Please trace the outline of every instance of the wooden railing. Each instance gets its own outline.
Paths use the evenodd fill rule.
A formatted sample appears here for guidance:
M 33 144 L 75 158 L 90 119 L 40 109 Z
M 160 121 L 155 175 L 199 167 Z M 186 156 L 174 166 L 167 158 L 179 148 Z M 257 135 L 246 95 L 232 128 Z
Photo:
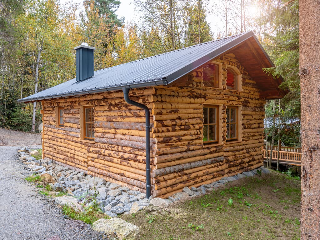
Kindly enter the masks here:
M 296 152 L 301 153 L 301 148 L 293 147 L 285 147 L 281 146 L 280 149 L 280 151 L 292 152 Z M 273 146 L 273 151 L 277 151 L 278 150 L 278 146 Z
M 283 147 L 280 152 L 279 150 L 279 162 L 284 163 L 286 163 L 292 165 L 301 165 L 301 150 L 300 148 L 300 152 L 288 151 L 283 151 Z M 277 149 L 276 149 L 272 151 L 272 161 L 277 161 L 278 159 L 278 153 Z M 267 152 L 264 148 L 263 150 L 264 160 L 270 159 L 270 150 L 268 150 L 268 155 Z

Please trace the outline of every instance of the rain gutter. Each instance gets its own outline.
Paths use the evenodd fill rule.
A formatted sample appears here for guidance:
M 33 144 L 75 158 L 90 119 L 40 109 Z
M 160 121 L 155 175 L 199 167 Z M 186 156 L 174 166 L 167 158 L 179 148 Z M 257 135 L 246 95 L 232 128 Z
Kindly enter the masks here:
M 136 106 L 145 110 L 146 124 L 146 198 L 149 199 L 151 195 L 151 186 L 150 167 L 150 114 L 149 110 L 147 106 L 134 101 L 129 98 L 129 92 L 131 88 L 129 87 L 123 87 L 124 98 L 127 103 L 132 105 Z

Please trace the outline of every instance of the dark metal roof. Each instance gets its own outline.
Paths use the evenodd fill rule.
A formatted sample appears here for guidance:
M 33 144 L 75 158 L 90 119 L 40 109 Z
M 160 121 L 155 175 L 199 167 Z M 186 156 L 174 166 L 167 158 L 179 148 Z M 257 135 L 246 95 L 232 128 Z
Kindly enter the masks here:
M 78 95 L 116 90 L 122 89 L 123 87 L 136 88 L 160 85 L 166 85 L 197 68 L 208 61 L 216 57 L 247 40 L 249 38 L 253 37 L 264 52 L 265 56 L 272 67 L 272 62 L 264 51 L 252 31 L 245 33 L 225 38 L 192 46 L 131 62 L 100 70 L 94 72 L 94 76 L 86 80 L 79 82 L 73 79 L 35 94 L 19 100 L 21 102 L 27 102 Z

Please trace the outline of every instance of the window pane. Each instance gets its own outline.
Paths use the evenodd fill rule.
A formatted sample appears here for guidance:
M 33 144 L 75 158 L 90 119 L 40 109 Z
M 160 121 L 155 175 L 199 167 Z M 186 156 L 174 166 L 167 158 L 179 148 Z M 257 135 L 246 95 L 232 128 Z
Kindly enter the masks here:
M 227 139 L 230 139 L 230 124 L 227 124 Z
M 230 124 L 230 138 L 236 138 L 236 124 Z
M 203 108 L 204 120 L 204 124 L 207 124 L 208 122 L 208 108 Z
M 208 125 L 204 125 L 203 128 L 203 141 L 208 141 Z
M 235 122 L 236 120 L 236 110 L 237 109 L 233 108 L 231 110 L 231 118 L 230 122 Z
M 215 141 L 216 139 L 216 125 L 209 125 L 209 140 L 211 141 Z
M 203 69 L 203 83 L 205 87 L 217 87 L 219 86 L 218 81 L 219 81 L 218 76 L 219 78 L 218 70 L 219 72 L 219 66 L 216 64 L 207 64 Z
M 59 123 L 60 125 L 64 124 L 63 119 L 63 109 L 59 109 Z
M 85 108 L 85 121 L 88 122 L 93 122 L 93 108 Z
M 86 123 L 86 137 L 91 138 L 95 137 L 94 136 L 94 131 L 93 124 L 91 123 Z
M 230 117 L 230 110 L 228 107 L 226 110 L 227 120 L 226 118 L 227 122 L 228 123 L 229 123 Z
M 228 89 L 234 89 L 234 81 L 235 77 L 233 72 L 231 70 L 227 70 L 227 82 L 226 84 Z
M 209 123 L 216 123 L 216 108 L 209 108 Z

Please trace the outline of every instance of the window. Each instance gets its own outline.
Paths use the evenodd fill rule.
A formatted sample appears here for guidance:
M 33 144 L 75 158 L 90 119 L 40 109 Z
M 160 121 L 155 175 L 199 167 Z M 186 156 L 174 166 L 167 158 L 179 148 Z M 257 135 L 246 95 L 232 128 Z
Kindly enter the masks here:
M 233 90 L 242 91 L 242 76 L 238 69 L 230 66 L 230 67 L 227 68 L 227 78 L 226 83 L 227 89 Z
M 94 114 L 93 107 L 84 107 L 84 126 L 83 124 L 84 130 L 84 139 L 94 140 Z
M 235 76 L 234 72 L 230 69 L 227 69 L 227 82 L 226 80 L 227 89 L 235 89 Z
M 218 142 L 218 127 L 219 129 L 218 122 L 218 106 L 204 106 L 203 111 L 203 136 L 203 142 L 206 143 L 211 143 Z
M 58 110 L 58 124 L 59 126 L 63 126 L 64 124 L 63 113 L 64 115 L 64 109 L 59 107 Z
M 236 140 L 237 140 L 238 136 L 238 122 L 237 111 L 238 111 L 237 107 L 227 107 L 226 111 L 227 119 L 227 141 Z
M 219 74 L 220 76 L 219 70 L 219 66 L 220 65 L 211 63 L 206 65 L 205 65 L 203 69 L 203 83 L 205 87 L 212 87 L 219 88 Z

